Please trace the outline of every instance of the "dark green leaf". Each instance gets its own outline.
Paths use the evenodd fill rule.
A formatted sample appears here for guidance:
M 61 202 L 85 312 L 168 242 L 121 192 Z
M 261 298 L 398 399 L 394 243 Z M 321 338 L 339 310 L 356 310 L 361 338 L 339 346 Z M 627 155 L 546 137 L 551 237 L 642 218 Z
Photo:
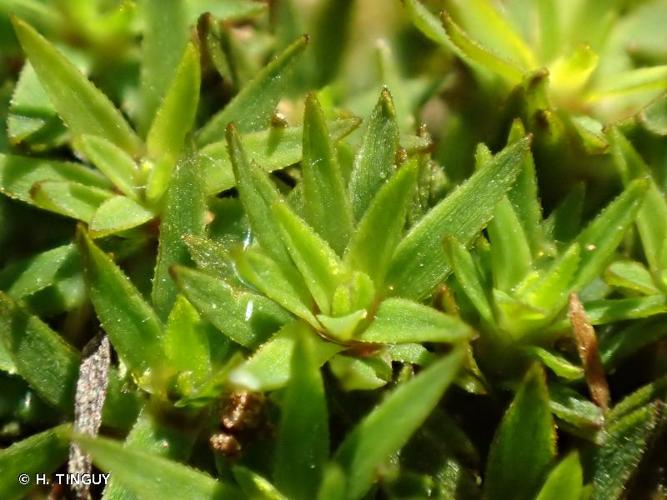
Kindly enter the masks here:
M 67 415 L 71 414 L 74 408 L 74 396 L 80 364 L 80 355 L 55 332 L 37 317 L 32 315 L 7 296 L 0 292 L 0 339 L 18 374 L 45 400 Z M 116 371 L 112 369 L 109 375 L 109 385 L 104 410 L 104 423 L 122 429 L 127 426 L 136 413 L 136 396 L 123 391 Z
M 12 19 L 17 36 L 51 101 L 61 117 L 75 136 L 87 134 L 101 136 L 133 156 L 141 152 L 141 142 L 120 113 L 103 93 L 102 93 L 80 73 L 78 69 L 33 28 L 17 18 Z
M 77 436 L 76 440 L 86 452 L 90 453 L 95 464 L 104 471 L 110 472 L 115 479 L 139 498 L 152 499 L 163 498 L 166 493 L 176 498 L 185 498 L 201 500 L 221 500 L 227 498 L 240 498 L 240 494 L 233 486 L 217 481 L 208 475 L 182 464 L 143 451 L 139 451 L 124 447 L 121 443 L 108 439 Z
M 550 239 L 562 242 L 567 242 L 575 237 L 580 226 L 583 205 L 585 194 L 585 185 L 582 183 L 577 183 L 570 191 L 567 195 L 551 213 L 545 221 L 543 225 L 543 229 L 546 236 Z
M 463 341 L 472 337 L 472 330 L 459 319 L 445 314 L 431 308 L 405 299 L 395 298 L 390 298 L 381 303 L 370 326 L 358 336 L 358 340 L 366 342 L 385 343 L 398 343 L 441 342 L 455 343 Z
M 165 157 L 174 162 L 183 147 L 186 135 L 193 127 L 199 99 L 200 74 L 199 53 L 193 44 L 189 43 L 186 47 L 181 60 L 170 84 L 152 122 L 146 141 L 148 153 L 154 160 L 159 160 Z
M 207 329 L 194 308 L 183 296 L 179 295 L 176 299 L 167 321 L 164 337 L 164 350 L 170 365 L 177 372 L 189 372 L 194 382 L 203 380 L 209 373 L 211 366 L 210 352 Z
M 491 253 L 492 265 L 495 288 L 504 292 L 510 292 L 528 273 L 532 269 L 531 249 L 520 221 L 510 201 L 505 196 L 496 207 L 494 217 L 489 224 L 487 230 L 491 244 Z
M 661 410 L 659 402 L 655 402 L 636 410 L 615 421 L 611 422 L 605 430 L 604 443 L 595 455 L 593 478 L 593 491 L 590 500 L 604 500 L 621 498 L 626 490 L 626 484 L 635 473 L 640 460 L 645 452 L 653 430 L 656 424 L 658 415 Z
M 68 263 L 77 258 L 75 247 L 71 245 L 65 245 L 35 255 L 6 267 L 0 273 L 0 289 L 4 290 L 15 299 L 19 299 L 35 293 L 54 284 L 60 269 Z
M 542 225 L 542 209 L 538 193 L 537 178 L 532 154 L 528 154 L 525 158 L 523 169 L 518 176 L 515 184 L 507 195 L 520 222 L 534 257 L 538 256 L 542 250 L 544 239 Z M 512 125 L 509 141 L 511 143 L 519 140 L 526 136 L 523 125 L 519 120 L 515 120 Z
M 190 453 L 197 435 L 198 426 L 189 426 L 177 425 L 162 416 L 151 411 L 150 406 L 146 406 L 140 413 L 125 440 L 124 446 L 129 449 L 149 453 L 153 456 L 157 456 L 177 460 L 186 458 Z M 122 480 L 112 476 L 109 483 L 104 491 L 103 500 L 135 500 L 140 498 L 123 486 Z
M 374 390 L 386 385 L 392 379 L 392 373 L 391 360 L 386 356 L 377 356 L 366 358 L 361 358 L 342 355 L 336 355 L 329 362 L 329 370 L 336 377 L 341 388 L 346 391 L 364 390 L 365 391 Z
M 484 488 L 487 498 L 494 499 L 512 498 L 517 500 L 534 498 L 541 483 L 543 477 L 556 453 L 555 441 L 556 437 L 554 425 L 549 407 L 549 396 L 546 385 L 544 372 L 539 365 L 534 365 L 529 372 L 506 413 L 495 435 L 490 451 L 486 470 Z
M 335 460 L 341 467 L 347 479 L 346 498 L 353 499 L 362 498 L 376 479 L 376 471 L 391 455 L 405 445 L 410 437 L 429 415 L 455 377 L 463 359 L 462 350 L 456 350 L 433 364 L 413 379 L 397 388 L 349 433 L 335 454 Z
M 238 465 L 233 467 L 232 472 L 243 493 L 246 498 L 250 498 L 254 500 L 288 500 L 287 497 L 283 496 L 267 479 L 245 467 Z
M 395 157 L 399 142 L 399 133 L 393 101 L 390 92 L 385 88 L 381 93 L 378 103 L 369 117 L 369 123 L 361 145 L 356 155 L 350 181 L 349 189 L 355 218 L 360 220 L 373 200 L 377 191 L 394 172 Z
M 645 318 L 667 312 L 667 297 L 664 295 L 653 295 L 653 296 L 622 299 L 606 299 L 588 302 L 585 304 L 586 314 L 592 325 L 599 325 L 613 323 L 619 321 L 633 319 Z M 567 320 L 561 320 L 554 323 L 549 329 L 553 331 L 569 328 Z
M 340 0 L 336 2 L 323 2 L 317 10 L 314 25 L 311 29 L 313 36 L 312 58 L 309 65 L 312 73 L 311 84 L 314 88 L 321 88 L 332 81 L 337 75 L 343 62 L 352 29 L 352 23 L 356 2 L 352 0 Z
M 376 288 L 380 288 L 383 283 L 391 258 L 403 232 L 408 205 L 413 197 L 417 179 L 417 165 L 414 161 L 402 166 L 386 184 L 380 188 L 358 225 L 345 252 L 344 261 L 349 268 L 366 273 L 373 281 Z
M 494 315 L 483 285 L 481 277 L 470 252 L 455 238 L 450 236 L 445 238 L 445 247 L 447 254 L 448 261 L 453 271 L 457 281 L 484 321 L 490 325 L 494 325 Z
M 103 177 L 96 172 L 79 164 L 34 158 L 0 154 L 0 192 L 8 196 L 25 202 L 32 203 L 31 190 L 35 184 L 46 181 L 72 182 L 97 188 L 110 188 L 111 184 Z
M 43 399 L 68 414 L 73 411 L 74 395 L 80 360 L 78 352 L 37 317 L 32 315 L 6 295 L 0 293 L 0 338 L 12 359 L 17 371 Z
M 236 253 L 235 264 L 238 271 L 243 278 L 268 297 L 288 310 L 317 328 L 319 324 L 312 312 L 314 306 L 313 301 L 299 273 L 291 266 L 280 266 L 258 249 L 250 248 Z
M 527 354 L 540 361 L 555 374 L 560 377 L 567 380 L 582 380 L 584 373 L 583 368 L 574 364 L 562 356 L 551 351 L 537 346 L 526 347 Z
M 280 326 L 290 320 L 290 315 L 279 306 L 272 301 L 263 296 L 250 293 L 239 290 L 222 280 L 201 272 L 183 267 L 177 266 L 172 270 L 174 278 L 180 289 L 200 313 L 223 333 L 236 342 L 247 347 L 257 346 L 271 334 L 278 330 Z
M 167 3 L 160 0 L 146 0 L 141 4 L 144 24 L 143 35 L 141 50 L 141 77 L 140 88 L 141 92 L 140 109 L 138 113 L 141 133 L 146 133 L 178 69 L 178 65 L 188 40 L 189 34 L 189 20 L 187 14 L 187 0 L 171 0 Z
M 664 193 L 660 191 L 655 182 L 650 179 L 644 202 L 637 216 L 636 222 L 642 242 L 643 250 L 651 270 L 656 276 L 660 276 L 660 272 L 667 269 L 667 254 L 664 250 L 667 237 L 667 201 Z M 633 146 L 618 130 L 614 129 L 611 134 L 613 148 L 612 153 L 625 182 L 629 183 L 631 179 L 643 177 L 650 177 L 650 170 Z
M 343 250 L 347 244 L 352 227 L 352 210 L 347 194 L 334 147 L 327 129 L 324 114 L 315 95 L 311 93 L 306 101 L 304 121 L 302 173 L 302 185 L 306 220 L 314 229 L 338 254 L 342 254 Z
M 77 143 L 80 148 L 88 159 L 125 195 L 135 200 L 137 199 L 137 195 L 135 181 L 138 173 L 138 169 L 134 161 L 126 152 L 102 137 L 89 135 L 82 135 Z
M 575 429 L 580 429 L 584 432 L 583 437 L 592 441 L 596 442 L 597 436 L 596 432 L 601 428 L 604 421 L 604 416 L 601 408 L 582 395 L 578 392 L 564 385 L 554 383 L 549 385 L 550 405 L 551 411 L 561 422 L 562 427 L 567 428 L 567 423 Z
M 100 322 L 121 360 L 138 376 L 146 375 L 152 370 L 156 370 L 165 364 L 164 353 L 161 348 L 162 326 L 155 312 L 145 301 L 139 292 L 108 255 L 98 248 L 84 231 L 80 230 L 78 234 L 78 244 L 84 263 L 84 272 L 90 297 Z
M 202 146 L 222 139 L 228 124 L 234 122 L 241 132 L 262 130 L 269 124 L 269 120 L 279 99 L 283 93 L 287 82 L 289 72 L 307 45 L 309 39 L 305 36 L 298 39 L 258 73 L 253 80 L 246 85 L 242 89 L 222 111 L 217 114 L 199 131 L 198 144 Z
M 306 284 L 322 313 L 329 315 L 335 290 L 345 276 L 346 272 L 340 260 L 334 251 L 302 220 L 290 209 L 286 202 L 281 201 L 274 203 L 272 209 L 285 245 L 292 259 L 304 278 Z
M 90 220 L 89 231 L 92 237 L 97 238 L 120 232 L 142 225 L 155 217 L 155 214 L 130 198 L 123 196 L 113 196 L 102 203 L 97 209 Z
M 647 295 L 656 295 L 660 293 L 656 286 L 650 273 L 640 262 L 619 260 L 611 264 L 605 272 L 604 276 L 605 282 L 610 285 Z
M 262 170 L 269 172 L 281 169 L 300 162 L 302 158 L 303 126 L 286 127 L 275 125 L 267 129 L 242 135 L 242 142 L 250 159 L 258 164 Z M 209 144 L 201 149 L 201 158 L 206 184 L 206 190 L 208 194 L 214 194 L 233 187 L 235 183 L 232 165 L 226 141 L 221 141 Z M 360 120 L 356 118 L 340 118 L 328 122 L 327 126 L 333 143 L 337 142 L 358 127 Z
M 0 469 L 3 473 L 0 477 L 0 496 L 6 500 L 25 498 L 30 488 L 36 484 L 36 475 L 41 474 L 48 474 L 55 470 L 66 460 L 69 446 L 68 431 L 70 426 L 66 424 L 34 435 L 0 451 Z M 29 485 L 23 485 L 18 479 L 23 473 L 29 477 Z
M 48 181 L 36 183 L 31 190 L 32 201 L 38 207 L 76 219 L 86 222 L 90 222 L 98 208 L 107 200 L 113 196 L 113 192 L 72 182 Z
M 667 326 L 661 313 L 645 321 L 636 321 L 626 327 L 610 333 L 602 338 L 600 344 L 600 354 L 605 367 L 609 369 L 615 367 L 624 359 L 636 353 L 647 346 L 658 342 L 667 337 Z
M 580 244 L 582 252 L 577 276 L 572 286 L 573 290 L 578 290 L 599 275 L 612 256 L 614 251 L 621 241 L 626 231 L 633 222 L 644 200 L 648 185 L 647 181 L 643 179 L 634 181 L 613 201 L 581 232 L 576 241 Z
M 392 260 L 387 283 L 394 286 L 394 294 L 414 298 L 420 298 L 428 294 L 450 272 L 442 242 L 447 234 L 455 237 L 465 245 L 485 226 L 492 216 L 496 205 L 511 186 L 525 160 L 529 146 L 529 139 L 523 139 L 505 149 L 495 157 L 491 163 L 477 172 L 466 182 L 438 204 L 416 224 L 399 244 Z
M 204 222 L 206 211 L 206 199 L 197 154 L 192 154 L 184 156 L 176 167 L 166 197 L 166 207 L 161 222 L 157 262 L 153 281 L 152 298 L 153 304 L 160 317 L 166 318 L 173 305 L 177 292 L 176 286 L 170 275 L 171 266 L 178 264 L 185 265 L 191 262 L 186 244 L 183 240 L 183 235 L 203 236 L 204 232 Z
M 583 486 L 583 473 L 577 452 L 575 452 L 569 455 L 553 468 L 549 474 L 542 488 L 537 496 L 536 500 L 559 500 L 570 499 L 575 500 L 581 498 Z
M 323 340 L 308 326 L 300 321 L 295 321 L 286 325 L 268 341 L 258 348 L 252 356 L 230 374 L 229 378 L 231 382 L 251 390 L 264 391 L 276 389 L 284 386 L 289 380 L 291 363 L 295 342 L 305 336 L 311 336 L 314 340 L 314 351 L 315 363 L 318 367 L 322 365 L 339 351 L 343 350 L 344 346 Z
M 274 475 L 276 484 L 281 491 L 291 499 L 298 500 L 309 500 L 314 498 L 323 473 L 323 469 L 329 455 L 328 413 L 322 378 L 316 356 L 314 342 L 310 336 L 303 336 L 295 345 L 291 363 L 290 378 L 283 401 L 274 467 Z M 309 401 L 306 406 L 302 401 Z
M 30 63 L 26 61 L 14 89 L 7 118 L 7 136 L 13 144 L 26 144 L 35 150 L 44 149 L 60 145 L 67 137 L 67 130 L 58 116 L 56 111 L 39 81 Z
M 236 128 L 231 124 L 227 129 L 227 142 L 240 198 L 249 220 L 254 234 L 262 247 L 275 261 L 281 264 L 289 264 L 290 260 L 281 238 L 277 225 L 272 214 L 271 205 L 282 198 L 265 173 L 261 172 L 259 168 L 248 161 Z

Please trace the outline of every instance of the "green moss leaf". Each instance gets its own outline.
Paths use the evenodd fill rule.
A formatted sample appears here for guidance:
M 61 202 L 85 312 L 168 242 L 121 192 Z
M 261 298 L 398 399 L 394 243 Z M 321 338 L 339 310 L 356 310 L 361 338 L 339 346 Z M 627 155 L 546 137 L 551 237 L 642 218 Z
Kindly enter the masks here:
M 208 144 L 221 139 L 228 124 L 234 122 L 240 131 L 245 132 L 261 130 L 266 127 L 277 103 L 284 91 L 288 80 L 288 74 L 307 46 L 308 38 L 304 36 L 298 39 L 259 72 L 232 100 L 225 108 L 213 117 L 199 132 L 197 141 L 200 146 Z
M 143 134 L 147 131 L 178 69 L 178 65 L 189 38 L 189 21 L 187 13 L 188 0 L 175 0 L 165 3 L 158 0 L 148 0 L 142 3 L 142 15 L 144 23 L 143 37 L 141 47 L 141 76 L 140 83 L 141 99 L 138 114 L 139 128 Z
M 352 209 L 347 194 L 334 147 L 327 129 L 324 114 L 315 95 L 311 93 L 305 103 L 302 172 L 302 184 L 304 204 L 304 213 L 307 221 L 314 229 L 340 255 L 347 244 L 352 227 Z
M 208 335 L 208 330 L 205 323 L 201 320 L 196 309 L 180 294 L 176 299 L 167 321 L 164 338 L 164 350 L 172 368 L 177 372 L 190 372 L 194 383 L 201 381 L 209 374 L 211 367 L 211 360 Z
M 24 64 L 13 92 L 7 119 L 7 136 L 13 144 L 25 144 L 36 150 L 45 149 L 60 145 L 67 137 L 67 130 L 58 116 L 56 111 L 39 81 L 37 75 L 28 61 Z
M 84 272 L 90 298 L 102 326 L 119 356 L 137 376 L 141 376 L 164 365 L 165 361 L 160 339 L 163 333 L 161 323 L 153 309 L 147 304 L 139 292 L 108 255 L 98 248 L 84 231 L 80 230 L 78 234 L 78 244 L 84 263 Z
M 204 473 L 182 464 L 145 452 L 124 447 L 121 443 L 108 439 L 79 436 L 75 440 L 85 451 L 91 454 L 94 462 L 100 469 L 110 472 L 116 480 L 139 498 L 161 498 L 167 491 L 176 497 L 204 500 L 231 498 L 238 498 L 240 494 L 235 487 L 216 480 Z
M 152 299 L 155 309 L 162 318 L 166 318 L 173 305 L 177 292 L 176 285 L 170 275 L 170 268 L 177 264 L 186 265 L 191 263 L 188 249 L 183 239 L 183 235 L 203 236 L 204 232 L 204 220 L 207 207 L 198 158 L 197 154 L 190 154 L 183 157 L 177 165 L 167 191 L 165 210 L 161 221 L 157 262 L 153 280 Z
M 394 293 L 411 298 L 420 298 L 428 294 L 450 271 L 442 241 L 445 236 L 452 235 L 465 245 L 482 229 L 491 218 L 496 205 L 511 186 L 523 164 L 525 156 L 528 152 L 529 140 L 524 139 L 502 150 L 485 168 L 475 173 L 470 179 L 439 203 L 416 224 L 399 244 L 392 260 L 387 283 L 394 286 Z
M 484 490 L 488 498 L 493 499 L 497 498 L 532 499 L 537 492 L 543 477 L 556 453 L 555 442 L 556 438 L 554 425 L 549 407 L 549 399 L 544 373 L 539 365 L 535 365 L 529 372 L 506 413 L 495 435 L 489 454 L 485 477 Z
M 540 255 L 543 250 L 544 240 L 542 225 L 542 209 L 538 193 L 538 184 L 535 165 L 531 152 L 525 156 L 523 168 L 514 185 L 510 190 L 507 195 L 520 222 L 531 249 L 534 258 Z M 509 142 L 513 143 L 525 137 L 525 131 L 521 121 L 515 120 L 510 131 Z
M 173 271 L 174 278 L 180 289 L 200 313 L 229 338 L 241 345 L 248 347 L 253 347 L 258 345 L 290 319 L 290 315 L 274 302 L 263 296 L 250 293 L 237 289 L 224 281 L 207 274 L 180 266 L 176 266 Z
M 648 185 L 647 180 L 639 179 L 634 181 L 591 222 L 579 235 L 576 241 L 581 246 L 580 263 L 576 278 L 573 284 L 575 290 L 587 284 L 600 274 L 611 258 L 614 252 L 621 241 L 626 231 L 634 221 L 644 200 Z
M 334 374 L 343 390 L 348 391 L 362 390 L 367 391 L 374 390 L 384 386 L 391 380 L 392 376 L 391 362 L 389 358 L 384 356 L 376 356 L 368 358 L 361 358 L 343 355 L 336 355 L 329 362 L 329 369 Z
M 197 426 L 187 426 L 177 425 L 152 410 L 150 406 L 145 406 L 138 416 L 124 442 L 124 447 L 128 449 L 148 453 L 152 456 L 163 457 L 174 460 L 185 459 L 191 452 L 198 430 Z M 103 500 L 135 500 L 139 497 L 126 488 L 121 480 L 112 475 L 103 495 Z
M 0 289 L 4 290 L 12 297 L 17 300 L 31 295 L 52 285 L 56 282 L 59 270 L 74 260 L 78 259 L 75 247 L 71 245 L 64 245 L 47 251 L 39 253 L 5 267 L 0 273 Z
M 442 20 L 447 36 L 450 41 L 450 45 L 458 56 L 474 67 L 490 71 L 500 76 L 513 85 L 518 84 L 523 78 L 525 68 L 519 65 L 515 61 L 511 61 L 483 46 L 471 37 L 457 25 L 447 13 L 443 13 Z
M 265 478 L 259 474 L 243 466 L 238 465 L 232 468 L 232 472 L 245 497 L 260 500 L 287 500 L 287 497 L 283 496 L 280 491 Z
M 17 371 L 44 400 L 68 414 L 73 410 L 75 388 L 80 357 L 77 351 L 37 317 L 31 314 L 7 296 L 0 292 L 0 337 L 15 366 Z M 48 370 L 41 369 L 48 365 Z
M 640 293 L 646 295 L 656 295 L 660 293 L 656 287 L 651 274 L 640 262 L 620 260 L 611 264 L 606 271 L 604 276 L 605 282 L 613 286 Z
M 261 172 L 258 167 L 248 161 L 238 133 L 234 126 L 228 126 L 227 131 L 227 142 L 240 198 L 255 236 L 267 253 L 277 262 L 281 264 L 289 264 L 290 260 L 276 223 L 273 219 L 271 205 L 281 198 L 277 190 L 268 178 L 265 173 Z
M 189 43 L 186 47 L 172 80 L 156 113 L 147 136 L 146 143 L 148 153 L 153 159 L 158 160 L 166 156 L 168 160 L 174 161 L 183 148 L 186 135 L 193 127 L 199 99 L 201 72 L 199 62 L 199 53 L 193 44 Z
M 0 340 L 16 371 L 42 398 L 65 414 L 70 415 L 74 408 L 74 395 L 78 376 L 80 361 L 80 354 L 47 325 L 0 291 Z M 136 414 L 137 403 L 135 394 L 122 391 L 117 372 L 113 368 L 109 375 L 109 384 L 103 417 L 106 424 L 122 429 L 127 427 Z
M 578 454 L 575 452 L 570 454 L 559 463 L 553 469 L 549 474 L 542 488 L 537 496 L 537 500 L 549 500 L 576 499 L 581 498 L 583 487 L 583 473 Z
M 360 341 L 392 344 L 397 343 L 442 342 L 454 343 L 469 339 L 472 335 L 472 330 L 459 319 L 439 312 L 434 309 L 408 300 L 397 298 L 390 298 L 380 304 L 374 319 L 369 327 L 357 337 Z
M 269 128 L 255 132 L 244 134 L 242 138 L 242 142 L 249 158 L 267 172 L 278 170 L 300 162 L 302 158 L 303 126 L 284 127 L 279 125 L 274 125 Z M 235 180 L 231 160 L 227 148 L 226 140 L 209 144 L 201 149 L 202 166 L 208 194 L 214 194 L 235 186 Z M 360 120 L 356 118 L 340 118 L 326 122 L 333 143 L 337 142 L 358 127 Z
M 620 171 L 625 183 L 629 184 L 633 178 L 649 177 L 647 190 L 644 201 L 637 215 L 636 224 L 641 238 L 643 250 L 652 272 L 658 277 L 663 270 L 667 269 L 667 252 L 665 252 L 665 242 L 667 238 L 667 201 L 664 194 L 650 177 L 650 169 L 633 146 L 617 129 L 613 129 L 611 133 L 612 147 L 612 153 L 615 162 Z
M 330 463 L 325 469 L 323 478 L 317 496 L 317 500 L 345 500 L 346 496 L 346 479 L 341 467 L 334 463 Z
M 301 219 L 290 209 L 286 202 L 277 202 L 272 206 L 274 216 L 279 226 L 280 233 L 292 259 L 304 278 L 305 282 L 320 310 L 325 314 L 329 314 L 335 290 L 346 274 L 341 261 L 331 247 L 322 239 Z
M 49 474 L 59 467 L 66 459 L 69 447 L 68 431 L 70 425 L 62 425 L 34 435 L 0 451 L 0 468 L 2 472 L 0 479 L 0 497 L 9 500 L 23 498 L 28 492 L 31 486 L 25 486 L 16 479 L 22 474 L 28 474 L 30 485 L 35 486 L 36 474 Z
M 311 328 L 301 321 L 294 321 L 286 325 L 268 341 L 259 347 L 252 356 L 240 366 L 231 372 L 229 380 L 234 383 L 251 390 L 260 390 L 264 391 L 282 388 L 289 380 L 294 347 L 297 340 L 304 336 L 311 336 L 314 340 L 314 350 L 315 362 L 318 367 L 322 365 L 339 351 L 343 350 L 344 346 L 325 341 L 315 334 Z
M 44 181 L 35 184 L 31 190 L 32 201 L 38 207 L 85 222 L 90 222 L 96 212 L 102 204 L 114 195 L 111 191 L 72 182 L 50 181 Z
M 593 492 L 591 496 L 591 500 L 598 500 L 622 497 L 627 483 L 635 473 L 640 460 L 645 452 L 660 411 L 660 402 L 655 402 L 636 410 L 615 421 L 611 422 L 605 431 L 604 443 L 595 456 L 595 463 L 593 477 Z
M 94 213 L 90 221 L 89 230 L 91 236 L 97 238 L 116 233 L 139 226 L 154 218 L 155 214 L 130 198 L 123 196 L 113 196 L 102 203 Z
M 581 250 L 578 243 L 574 243 L 533 281 L 526 280 L 527 286 L 518 286 L 517 296 L 531 306 L 540 309 L 550 316 L 558 313 L 567 302 L 568 292 L 579 267 Z
M 505 198 L 497 204 L 493 219 L 489 224 L 487 230 L 491 244 L 491 256 L 494 282 L 496 289 L 509 293 L 528 273 L 532 267 L 531 249 L 520 221 L 509 199 Z
M 492 308 L 484 288 L 481 276 L 469 251 L 455 237 L 447 237 L 445 240 L 445 247 L 447 254 L 448 261 L 453 271 L 457 281 L 484 321 L 490 325 L 494 325 L 494 316 Z
M 79 164 L 52 160 L 0 154 L 0 191 L 7 196 L 29 203 L 33 203 L 31 190 L 35 184 L 46 181 L 72 182 L 96 188 L 111 188 L 111 184 L 103 177 L 96 172 Z
M 396 389 L 349 433 L 336 452 L 335 460 L 341 467 L 347 479 L 347 489 L 346 498 L 361 498 L 371 487 L 376 478 L 376 469 L 394 453 L 407 443 L 410 437 L 429 415 L 440 399 L 446 389 L 454 379 L 462 362 L 462 351 L 457 350 L 433 364 L 414 378 Z M 389 434 L 386 429 L 393 429 Z
M 239 273 L 250 283 L 269 298 L 297 316 L 305 320 L 313 326 L 318 328 L 319 324 L 312 312 L 314 305 L 313 300 L 297 270 L 291 266 L 280 266 L 258 249 L 250 248 L 236 254 L 235 263 Z
M 17 36 L 51 101 L 61 117 L 75 136 L 87 134 L 101 136 L 133 156 L 137 155 L 141 150 L 141 141 L 131 129 L 121 114 L 107 98 L 90 82 L 80 73 L 78 69 L 33 28 L 15 17 L 13 21 Z
M 396 113 L 391 95 L 387 89 L 383 89 L 378 102 L 369 118 L 369 123 L 360 147 L 356 155 L 351 176 L 349 189 L 355 218 L 360 220 L 373 200 L 377 191 L 394 172 L 395 157 L 399 142 L 399 132 L 396 120 Z
M 274 463 L 274 475 L 276 484 L 281 491 L 291 499 L 300 500 L 309 500 L 315 497 L 329 452 L 328 414 L 323 382 L 313 340 L 310 336 L 303 336 L 296 344 L 291 360 L 290 379 L 287 386 L 283 402 Z M 309 401 L 306 406 L 302 401 Z
M 417 165 L 414 161 L 402 166 L 386 184 L 382 186 L 359 223 L 345 252 L 344 261 L 349 268 L 366 273 L 373 281 L 376 288 L 380 288 L 383 283 L 392 256 L 402 234 L 409 204 L 413 198 L 417 180 Z
M 135 200 L 137 199 L 136 185 L 135 183 L 138 172 L 137 166 L 133 159 L 123 150 L 101 136 L 82 135 L 77 142 L 78 146 L 92 163 L 125 195 Z

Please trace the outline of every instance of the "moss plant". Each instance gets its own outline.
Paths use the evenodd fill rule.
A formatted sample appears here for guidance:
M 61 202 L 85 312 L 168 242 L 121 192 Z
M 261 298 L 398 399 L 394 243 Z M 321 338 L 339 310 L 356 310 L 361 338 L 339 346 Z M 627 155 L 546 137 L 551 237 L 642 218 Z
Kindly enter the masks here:
M 666 494 L 665 464 L 667 295 L 667 53 L 660 19 L 667 16 L 665 0 L 535 0 L 355 1 L 149 0 L 8 0 L 0 5 L 0 429 L 0 498 L 155 498 L 341 500 L 380 498 L 592 499 L 661 498 Z M 64 485 L 64 473 L 108 478 L 108 484 Z M 369 46 L 365 32 L 384 36 Z

